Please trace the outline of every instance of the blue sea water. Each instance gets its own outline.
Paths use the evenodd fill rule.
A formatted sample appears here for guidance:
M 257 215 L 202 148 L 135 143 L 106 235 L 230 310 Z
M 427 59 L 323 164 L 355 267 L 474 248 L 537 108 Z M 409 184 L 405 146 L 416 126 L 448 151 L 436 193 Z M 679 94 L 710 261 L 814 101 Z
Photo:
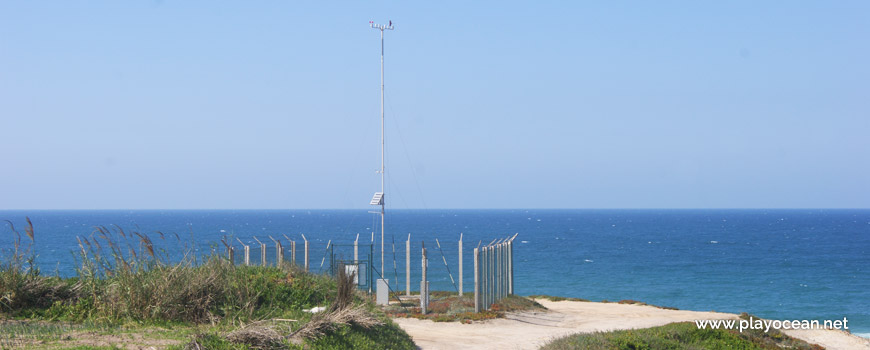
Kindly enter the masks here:
M 465 290 L 473 285 L 471 248 L 518 232 L 515 248 L 515 284 L 518 295 L 545 294 L 600 300 L 632 299 L 681 309 L 744 312 L 771 319 L 848 319 L 851 332 L 870 334 L 870 210 L 395 210 L 387 213 L 385 276 L 404 287 L 404 243 L 410 232 L 412 245 L 412 287 L 419 287 L 420 247 L 423 242 L 429 248 L 431 289 L 438 290 L 454 289 L 434 239 L 438 239 L 453 276 L 457 277 L 457 239 L 464 234 Z M 369 242 L 379 220 L 364 210 L 151 210 L 117 211 L 0 211 L 0 219 L 9 219 L 23 233 L 25 215 L 31 217 L 36 233 L 37 261 L 45 274 L 75 275 L 76 236 L 90 237 L 96 225 L 118 225 L 126 230 L 149 234 L 159 249 L 165 249 L 173 259 L 178 259 L 185 244 L 195 247 L 200 254 L 209 254 L 214 249 L 223 251 L 220 238 L 232 235 L 247 243 L 285 235 L 300 242 L 302 233 L 311 241 L 311 266 L 318 272 L 328 243 L 351 244 L 359 232 L 361 241 Z M 8 255 L 14 235 L 7 224 L 0 228 L 0 252 Z M 252 246 L 252 262 L 260 262 L 259 250 Z M 393 269 L 392 241 L 395 240 L 397 270 Z M 375 239 L 375 252 L 380 250 L 379 232 Z M 268 255 L 273 259 L 273 244 L 269 241 Z M 375 267 L 380 269 L 380 257 L 375 256 Z M 237 262 L 242 258 L 238 247 Z M 156 231 L 164 232 L 164 240 Z

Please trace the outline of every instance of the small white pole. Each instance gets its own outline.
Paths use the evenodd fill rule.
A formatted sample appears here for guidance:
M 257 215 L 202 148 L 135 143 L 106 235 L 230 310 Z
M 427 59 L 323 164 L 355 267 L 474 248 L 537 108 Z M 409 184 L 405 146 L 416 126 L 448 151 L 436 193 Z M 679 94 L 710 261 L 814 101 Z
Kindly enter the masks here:
M 358 233 L 354 242 L 354 259 L 355 263 L 359 260 L 358 257 L 358 243 L 359 235 Z

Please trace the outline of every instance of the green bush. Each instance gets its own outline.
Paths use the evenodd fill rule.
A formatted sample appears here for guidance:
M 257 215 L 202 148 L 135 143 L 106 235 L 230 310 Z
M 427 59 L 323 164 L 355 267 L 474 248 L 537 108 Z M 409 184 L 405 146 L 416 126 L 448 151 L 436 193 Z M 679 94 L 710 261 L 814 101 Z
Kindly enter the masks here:
M 554 340 L 542 347 L 543 350 L 568 350 L 579 349 L 602 350 L 631 350 L 684 349 L 688 350 L 705 349 L 743 349 L 747 350 L 762 349 L 778 350 L 784 348 L 803 350 L 818 350 L 822 348 L 817 345 L 807 343 L 778 333 L 765 333 L 761 331 L 746 331 L 742 332 L 719 329 L 698 329 L 694 323 L 675 323 L 658 327 L 644 329 L 576 334 Z

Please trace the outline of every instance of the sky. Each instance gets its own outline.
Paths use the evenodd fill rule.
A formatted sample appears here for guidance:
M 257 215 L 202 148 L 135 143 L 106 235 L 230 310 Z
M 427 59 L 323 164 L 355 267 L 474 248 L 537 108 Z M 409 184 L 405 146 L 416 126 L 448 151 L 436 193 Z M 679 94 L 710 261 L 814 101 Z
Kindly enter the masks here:
M 367 23 L 392 21 L 396 30 L 385 32 L 386 74 L 387 209 L 432 208 L 869 208 L 870 196 L 870 1 L 563 2 L 253 1 L 3 1 L 0 10 L 0 209 L 262 209 L 305 208 L 366 209 L 373 193 L 380 190 L 380 34 Z

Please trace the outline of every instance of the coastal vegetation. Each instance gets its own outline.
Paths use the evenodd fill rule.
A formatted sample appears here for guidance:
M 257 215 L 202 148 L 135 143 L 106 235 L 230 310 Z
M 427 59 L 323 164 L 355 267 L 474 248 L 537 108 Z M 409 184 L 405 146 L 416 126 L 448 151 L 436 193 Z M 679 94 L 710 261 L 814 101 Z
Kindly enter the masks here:
M 581 349 L 600 350 L 612 350 L 673 349 L 677 350 L 714 349 L 778 350 L 783 349 L 810 350 L 823 350 L 823 347 L 790 337 L 777 330 L 766 332 L 759 330 L 745 330 L 741 332 L 733 330 L 717 329 L 700 329 L 692 322 L 670 324 L 651 328 L 605 332 L 575 334 L 553 340 L 540 349 L 545 350 L 577 350 Z M 743 313 L 740 318 L 748 319 L 749 315 Z
M 0 348 L 91 349 L 113 349 L 114 344 L 127 343 L 177 349 L 291 349 L 298 348 L 335 349 L 353 348 L 362 349 L 413 349 L 414 345 L 409 336 L 392 322 L 366 295 L 356 292 L 352 277 L 341 274 L 336 278 L 308 273 L 291 264 L 276 266 L 237 266 L 217 255 L 199 257 L 192 253 L 186 254 L 179 262 L 169 263 L 165 253 L 157 249 L 149 236 L 138 232 L 126 232 L 119 227 L 98 227 L 90 237 L 79 237 L 78 272 L 75 277 L 44 276 L 36 265 L 33 245 L 37 237 L 28 218 L 23 236 L 11 222 L 7 222 L 14 236 L 12 249 L 4 251 L 0 266 Z M 322 306 L 324 311 L 313 313 L 304 310 Z
M 438 322 L 448 322 L 459 321 L 465 323 L 505 317 L 507 312 L 528 311 L 542 311 L 547 309 L 533 300 L 522 296 L 510 295 L 495 302 L 490 309 L 475 313 L 473 294 L 466 294 L 459 296 L 457 292 L 433 291 L 430 295 L 430 302 L 426 314 L 422 314 L 421 309 L 418 302 L 404 301 L 390 305 L 384 308 L 385 313 L 392 317 L 398 317 L 426 319 Z
M 291 263 L 274 266 L 238 266 L 218 255 L 197 256 L 192 250 L 177 262 L 171 262 L 148 235 L 138 232 L 127 232 L 119 227 L 97 227 L 90 236 L 78 238 L 77 273 L 74 277 L 45 276 L 38 268 L 33 247 L 38 238 L 28 218 L 22 232 L 7 221 L 14 238 L 11 247 L 0 251 L 0 348 L 102 350 L 154 348 L 178 350 L 199 349 L 237 350 L 254 349 L 415 349 L 415 345 L 407 333 L 392 322 L 391 317 L 410 317 L 438 321 L 458 321 L 464 323 L 503 317 L 509 312 L 546 310 L 533 299 L 588 301 L 583 299 L 539 295 L 528 297 L 510 296 L 500 300 L 488 311 L 475 313 L 472 295 L 433 291 L 428 314 L 422 314 L 417 303 L 407 299 L 382 308 L 374 305 L 370 297 L 357 291 L 352 276 L 339 269 L 336 277 L 308 273 Z M 741 332 L 698 328 L 691 323 L 677 323 L 646 329 L 577 334 L 550 341 L 542 349 L 781 349 L 818 350 L 823 348 L 790 337 L 775 330 L 768 333 L 754 330 Z M 633 300 L 621 300 L 620 304 L 647 305 Z M 162 232 L 159 239 L 168 239 Z

